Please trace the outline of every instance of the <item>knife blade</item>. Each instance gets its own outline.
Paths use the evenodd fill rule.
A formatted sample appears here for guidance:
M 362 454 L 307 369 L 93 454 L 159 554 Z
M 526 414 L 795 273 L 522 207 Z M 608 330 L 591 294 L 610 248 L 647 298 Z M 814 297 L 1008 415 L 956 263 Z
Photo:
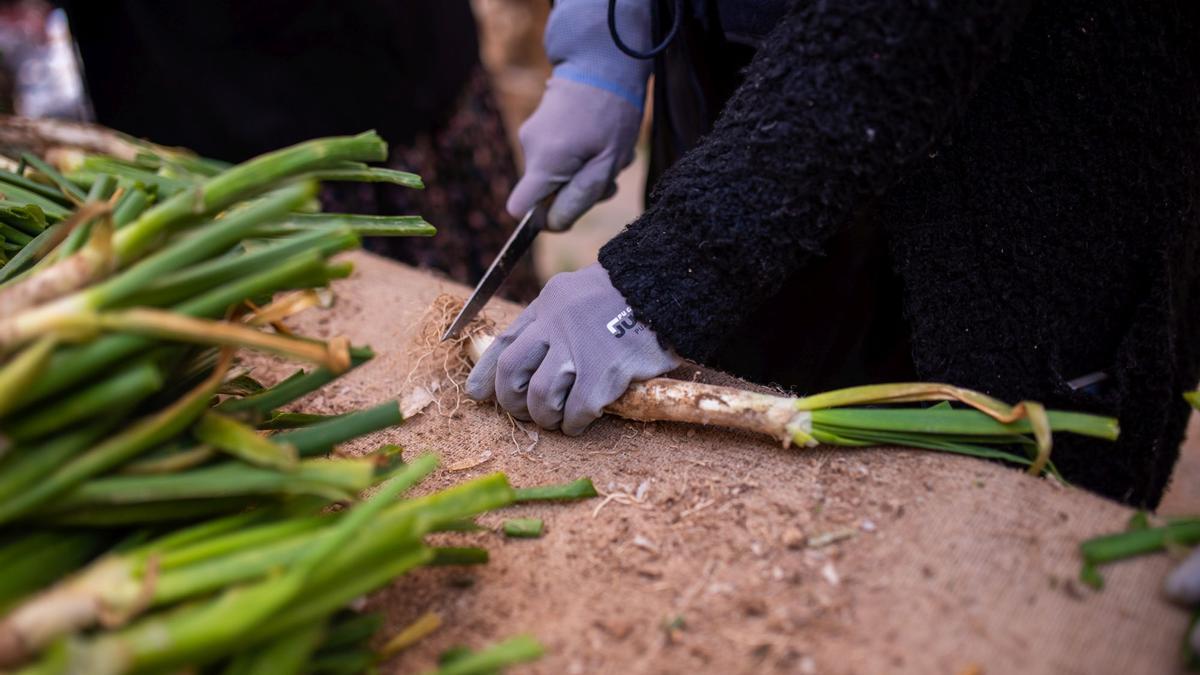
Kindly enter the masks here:
M 538 203 L 526 213 L 512 233 L 499 254 L 476 287 L 464 306 L 441 338 L 444 341 L 457 336 L 468 323 L 475 318 L 492 297 L 520 260 L 531 247 L 537 236 L 546 226 L 546 217 L 554 194 Z

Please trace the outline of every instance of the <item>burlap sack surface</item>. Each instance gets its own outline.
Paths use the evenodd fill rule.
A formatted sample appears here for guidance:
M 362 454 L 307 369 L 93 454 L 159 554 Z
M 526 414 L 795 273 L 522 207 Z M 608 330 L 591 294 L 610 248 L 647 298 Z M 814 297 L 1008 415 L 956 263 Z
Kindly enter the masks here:
M 548 656 L 527 670 L 542 673 L 774 672 L 827 673 L 1174 673 L 1187 614 L 1163 600 L 1159 589 L 1171 561 L 1160 555 L 1104 568 L 1108 588 L 1098 593 L 1077 583 L 1079 540 L 1122 529 L 1130 510 L 1099 498 L 981 460 L 906 450 L 784 450 L 768 440 L 724 431 L 604 419 L 578 440 L 518 426 L 490 405 L 453 404 L 453 392 L 445 389 L 440 404 L 407 424 L 350 447 L 349 453 L 384 442 L 402 443 L 411 453 L 435 451 L 444 463 L 430 484 L 440 486 L 501 470 L 519 487 L 589 477 L 609 497 L 571 504 L 524 506 L 482 520 L 491 527 L 514 515 L 545 518 L 546 534 L 538 540 L 509 540 L 492 532 L 446 538 L 489 548 L 492 561 L 483 567 L 420 570 L 370 598 L 368 605 L 383 611 L 396 631 L 427 611 L 439 613 L 443 628 L 386 665 L 385 672 L 415 672 L 431 667 L 438 653 L 455 644 L 481 647 L 517 633 L 533 633 L 547 646 Z M 365 254 L 355 254 L 356 274 L 336 287 L 339 299 L 332 310 L 308 312 L 294 322 L 310 336 L 343 334 L 374 347 L 379 358 L 303 402 L 308 411 L 340 411 L 400 396 L 411 388 L 412 340 L 427 306 L 441 291 L 465 295 L 466 289 Z M 503 325 L 518 308 L 494 301 L 488 311 Z M 288 371 L 266 366 L 257 373 L 268 381 Z

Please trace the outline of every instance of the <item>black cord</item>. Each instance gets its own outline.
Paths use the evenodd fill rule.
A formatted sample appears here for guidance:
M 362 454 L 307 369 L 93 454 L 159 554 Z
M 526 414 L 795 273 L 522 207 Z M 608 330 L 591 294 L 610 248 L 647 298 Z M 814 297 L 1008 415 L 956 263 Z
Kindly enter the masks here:
M 616 0 L 608 0 L 607 20 L 609 32 L 614 42 L 620 51 L 633 58 L 642 59 L 652 59 L 666 49 L 675 38 L 681 26 L 684 10 L 684 0 L 674 0 L 674 14 L 670 30 L 661 43 L 646 52 L 639 52 L 626 45 L 620 38 L 616 24 Z

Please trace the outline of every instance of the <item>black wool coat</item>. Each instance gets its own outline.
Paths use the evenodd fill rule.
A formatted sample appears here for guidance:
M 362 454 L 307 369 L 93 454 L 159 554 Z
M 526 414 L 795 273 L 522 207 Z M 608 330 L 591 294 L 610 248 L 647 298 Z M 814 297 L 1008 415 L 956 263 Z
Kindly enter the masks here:
M 1088 2 L 1084 0 L 819 0 L 794 3 L 765 41 L 711 133 L 663 176 L 644 215 L 604 247 L 599 260 L 640 317 L 680 354 L 703 362 L 722 347 L 730 328 L 774 301 L 785 283 L 821 258 L 824 244 L 852 219 L 868 212 L 886 236 L 910 331 L 912 363 L 919 378 L 971 387 L 1010 401 L 1031 398 L 1055 407 L 1118 415 L 1123 433 L 1116 444 L 1058 434 L 1052 457 L 1069 481 L 1130 504 L 1153 508 L 1160 500 L 1175 462 L 1189 410 L 1180 395 L 1197 384 L 1200 292 L 1200 13 L 1185 0 Z M 1100 387 L 1077 391 L 1068 382 L 1099 370 L 1109 377 Z M 779 312 L 804 312 L 803 303 L 791 302 Z M 811 323 L 837 319 L 810 315 Z

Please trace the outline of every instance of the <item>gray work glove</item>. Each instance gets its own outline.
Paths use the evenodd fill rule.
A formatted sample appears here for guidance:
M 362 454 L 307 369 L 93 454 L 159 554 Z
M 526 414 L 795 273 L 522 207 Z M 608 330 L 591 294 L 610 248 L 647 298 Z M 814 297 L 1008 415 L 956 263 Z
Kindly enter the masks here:
M 612 196 L 616 191 L 615 176 L 631 163 L 640 125 L 648 77 L 653 68 L 653 61 L 630 57 L 619 50 L 608 31 L 608 0 L 558 0 L 551 11 L 545 34 L 545 49 L 554 71 L 538 108 L 520 129 L 519 138 L 525 154 L 525 173 L 510 195 L 506 209 L 518 219 L 542 199 L 561 187 L 548 213 L 547 228 L 554 230 L 566 229 L 595 203 Z M 614 19 L 624 43 L 643 52 L 651 47 L 651 0 L 616 0 Z
M 673 353 L 662 348 L 653 332 L 635 319 L 623 296 L 612 286 L 607 273 L 598 263 L 581 270 L 553 276 L 541 293 L 486 351 L 470 373 L 465 393 L 474 400 L 486 400 L 494 395 L 501 406 L 512 415 L 550 430 L 560 428 L 566 435 L 577 435 L 602 414 L 604 407 L 621 396 L 633 381 L 648 379 L 672 370 L 680 361 Z
M 1168 576 L 1165 585 L 1165 590 L 1168 596 L 1175 601 L 1192 607 L 1200 605 L 1200 548 L 1198 548 Z M 1189 636 L 1191 647 L 1200 654 L 1200 625 Z
M 542 199 L 562 186 L 547 214 L 547 227 L 552 230 L 565 230 L 595 203 L 612 196 L 616 189 L 615 180 L 617 173 L 632 162 L 643 112 L 624 99 L 604 89 L 562 78 L 550 78 L 539 107 L 520 129 L 519 136 L 525 155 L 525 172 L 508 199 L 507 210 L 515 217 L 520 217 Z

